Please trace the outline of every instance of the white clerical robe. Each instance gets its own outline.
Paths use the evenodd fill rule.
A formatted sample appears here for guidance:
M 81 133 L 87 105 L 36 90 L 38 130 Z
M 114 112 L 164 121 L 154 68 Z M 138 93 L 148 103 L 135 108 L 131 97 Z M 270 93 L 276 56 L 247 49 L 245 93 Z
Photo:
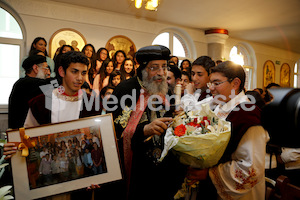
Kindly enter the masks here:
M 264 177 L 265 167 L 266 144 L 269 139 L 269 136 L 266 130 L 261 126 L 251 126 L 246 132 L 241 139 L 235 152 L 231 156 L 231 160 L 225 163 L 220 164 L 214 167 L 209 169 L 209 175 L 218 192 L 219 197 L 225 200 L 230 199 L 253 200 L 263 200 L 265 197 L 265 181 Z M 214 110 L 217 115 L 226 119 L 227 117 L 235 106 L 248 100 L 243 92 L 242 92 L 223 106 L 219 106 Z
M 218 192 L 219 196 L 223 199 L 230 199 L 261 200 L 265 198 L 265 180 L 264 178 L 265 162 L 266 143 L 269 139 L 268 133 L 264 130 L 262 126 L 253 126 L 248 129 L 242 138 L 236 150 L 232 155 L 232 160 L 225 163 L 219 165 L 209 170 L 209 174 L 212 181 Z
M 53 91 L 52 96 L 52 100 L 51 105 L 52 103 L 51 110 L 51 123 L 54 123 L 67 121 L 79 119 L 80 111 L 82 102 L 82 98 L 76 101 L 67 101 L 61 98 L 58 98 L 58 97 Z M 26 128 L 38 126 L 40 125 L 37 121 L 32 113 L 30 107 L 26 118 L 24 123 L 24 127 Z
M 82 97 L 78 100 L 74 101 L 67 101 L 62 98 L 59 98 L 56 94 L 54 90 L 52 93 L 52 99 L 51 119 L 51 123 L 62 122 L 66 121 L 79 119 L 81 105 L 82 103 Z M 24 125 L 25 128 L 38 126 L 40 125 L 37 121 L 32 113 L 33 112 L 29 109 Z M 48 197 L 47 196 L 47 200 L 71 200 L 70 193 L 65 193 L 63 194 L 59 194 L 54 196 Z

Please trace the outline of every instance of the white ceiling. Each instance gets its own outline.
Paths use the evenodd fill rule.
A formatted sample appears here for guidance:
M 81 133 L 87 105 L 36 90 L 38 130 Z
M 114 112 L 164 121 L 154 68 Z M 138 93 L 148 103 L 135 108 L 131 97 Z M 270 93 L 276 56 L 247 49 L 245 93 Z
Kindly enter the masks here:
M 215 28 L 223 28 L 229 30 L 229 36 L 234 38 L 256 42 L 295 52 L 300 54 L 300 0 L 162 0 L 157 11 L 146 11 L 143 9 L 134 9 L 134 3 L 130 0 L 51 0 L 58 2 L 65 3 L 124 14 L 146 19 L 153 21 L 164 22 L 177 25 L 204 30 Z

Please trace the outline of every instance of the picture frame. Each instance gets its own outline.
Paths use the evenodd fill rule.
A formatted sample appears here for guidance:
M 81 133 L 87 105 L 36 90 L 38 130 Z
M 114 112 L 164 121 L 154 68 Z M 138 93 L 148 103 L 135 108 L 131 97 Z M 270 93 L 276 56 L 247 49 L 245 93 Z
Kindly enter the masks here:
M 268 60 L 264 63 L 263 72 L 263 87 L 265 87 L 269 84 L 271 83 L 275 83 L 275 67 L 274 63 L 270 60 Z
M 25 129 L 25 135 L 30 137 L 30 142 L 35 142 L 35 147 L 29 147 L 29 156 L 23 157 L 20 150 L 11 158 L 11 162 L 15 195 L 15 199 L 35 199 L 54 195 L 68 192 L 79 189 L 88 187 L 92 184 L 102 184 L 123 179 L 121 170 L 119 154 L 115 132 L 112 116 L 111 114 L 105 114 L 71 121 L 39 126 Z M 85 145 L 85 153 L 83 157 L 82 162 L 84 169 L 80 172 L 81 167 L 77 171 L 79 160 L 77 144 L 75 148 L 74 160 L 71 154 L 66 150 L 62 141 L 68 140 L 69 151 L 72 152 L 73 145 L 70 145 L 69 139 L 75 140 L 82 135 L 80 147 L 81 149 L 86 142 L 82 142 L 88 138 L 90 142 L 98 137 L 98 143 L 96 139 L 92 146 L 94 149 L 102 145 L 102 150 L 92 152 L 91 157 L 94 163 L 95 154 L 100 155 L 99 161 L 102 171 L 95 170 L 94 165 L 86 165 L 88 162 L 88 149 L 90 147 Z M 19 143 L 22 141 L 26 144 L 21 138 L 22 134 L 19 130 L 12 130 L 7 131 L 8 141 Z M 52 142 L 54 142 L 54 149 L 49 148 Z M 50 175 L 45 172 L 51 167 L 51 171 Z M 58 151 L 59 144 L 61 149 L 57 154 L 54 153 Z M 59 170 L 55 171 L 56 163 Z M 40 156 L 40 161 L 34 158 Z M 50 152 L 54 152 L 50 158 Z M 43 148 L 41 152 L 39 148 Z M 41 153 L 37 154 L 38 150 Z M 92 137 L 91 140 L 88 136 Z M 51 164 L 47 163 L 48 160 Z M 67 154 L 67 160 L 65 157 Z M 71 168 L 71 162 L 73 167 Z
M 283 87 L 290 87 L 290 72 L 291 74 L 290 70 L 291 71 L 290 67 L 287 63 L 283 63 L 280 70 L 280 86 Z
M 49 41 L 49 55 L 52 59 L 57 54 L 60 47 L 65 44 L 73 47 L 75 51 L 81 51 L 83 47 L 87 44 L 87 42 L 84 36 L 78 31 L 74 29 L 68 28 L 58 29 L 55 33 L 53 33 Z
M 119 50 L 123 50 L 129 58 L 133 59 L 136 51 L 136 47 L 133 41 L 129 38 L 123 35 L 118 35 L 109 39 L 105 46 L 106 49 L 108 50 L 110 58 L 113 58 L 114 53 Z

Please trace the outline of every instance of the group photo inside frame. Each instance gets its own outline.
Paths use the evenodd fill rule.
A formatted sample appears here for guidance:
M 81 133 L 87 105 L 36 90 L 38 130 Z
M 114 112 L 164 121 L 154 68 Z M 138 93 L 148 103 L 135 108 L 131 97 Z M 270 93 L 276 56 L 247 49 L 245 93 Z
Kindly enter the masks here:
M 267 84 L 274 83 L 275 83 L 275 67 L 274 63 L 270 60 L 269 60 L 265 62 L 263 69 L 263 87 L 265 87 L 269 85 Z
M 30 136 L 30 142 L 35 142 L 34 146 L 29 147 L 29 154 L 26 158 L 21 156 L 21 151 L 19 151 L 11 158 L 15 195 L 16 199 L 35 199 L 54 195 L 88 187 L 92 184 L 101 184 L 122 179 L 119 157 L 112 118 L 111 114 L 90 117 L 72 121 L 46 125 L 25 129 L 25 135 Z M 9 142 L 24 142 L 18 129 L 7 132 Z
M 105 48 L 108 50 L 110 58 L 112 58 L 116 51 L 121 50 L 123 50 L 129 58 L 133 59 L 136 51 L 136 47 L 132 40 L 125 36 L 121 35 L 117 35 L 109 39 L 107 43 L 106 44 Z
M 280 71 L 280 86 L 283 87 L 290 87 L 290 67 L 287 63 L 283 63 L 285 64 L 282 64 Z
M 85 37 L 78 31 L 74 29 L 66 28 L 58 30 L 51 36 L 49 43 L 49 55 L 51 58 L 55 58 L 53 57 L 58 54 L 60 47 L 64 45 L 69 45 L 73 47 L 75 51 L 81 51 L 83 47 L 87 44 Z

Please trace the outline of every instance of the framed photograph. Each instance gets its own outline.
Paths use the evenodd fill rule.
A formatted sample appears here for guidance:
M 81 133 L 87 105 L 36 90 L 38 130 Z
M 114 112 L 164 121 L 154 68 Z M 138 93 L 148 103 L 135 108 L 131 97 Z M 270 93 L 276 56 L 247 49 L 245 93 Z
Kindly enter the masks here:
M 112 58 L 116 51 L 121 50 L 123 50 L 129 58 L 133 59 L 136 51 L 136 47 L 132 40 L 125 36 L 121 35 L 117 35 L 109 39 L 107 43 L 106 44 L 105 48 L 109 51 L 110 58 Z
M 265 88 L 268 84 L 272 83 L 275 83 L 275 67 L 274 63 L 270 60 L 269 60 L 265 62 L 263 69 L 263 85 Z
M 285 64 L 282 64 L 280 72 L 280 83 L 281 87 L 290 87 L 290 67 L 287 63 L 283 63 Z
M 78 31 L 74 29 L 66 28 L 58 30 L 51 36 L 49 43 L 49 55 L 52 59 L 55 55 L 57 55 L 61 46 L 65 45 L 69 45 L 73 47 L 75 51 L 81 51 L 83 47 L 87 44 L 85 37 Z
M 29 147 L 29 155 L 24 158 L 19 150 L 11 159 L 15 196 L 16 199 L 35 199 L 76 190 L 81 188 L 85 188 L 93 184 L 101 184 L 122 179 L 117 143 L 111 114 L 91 117 L 71 121 L 46 125 L 25 129 L 25 137 L 21 138 L 22 134 L 17 130 L 8 131 L 7 133 L 9 142 L 22 142 L 26 144 L 34 142 L 35 146 Z M 31 137 L 26 140 L 26 136 Z

